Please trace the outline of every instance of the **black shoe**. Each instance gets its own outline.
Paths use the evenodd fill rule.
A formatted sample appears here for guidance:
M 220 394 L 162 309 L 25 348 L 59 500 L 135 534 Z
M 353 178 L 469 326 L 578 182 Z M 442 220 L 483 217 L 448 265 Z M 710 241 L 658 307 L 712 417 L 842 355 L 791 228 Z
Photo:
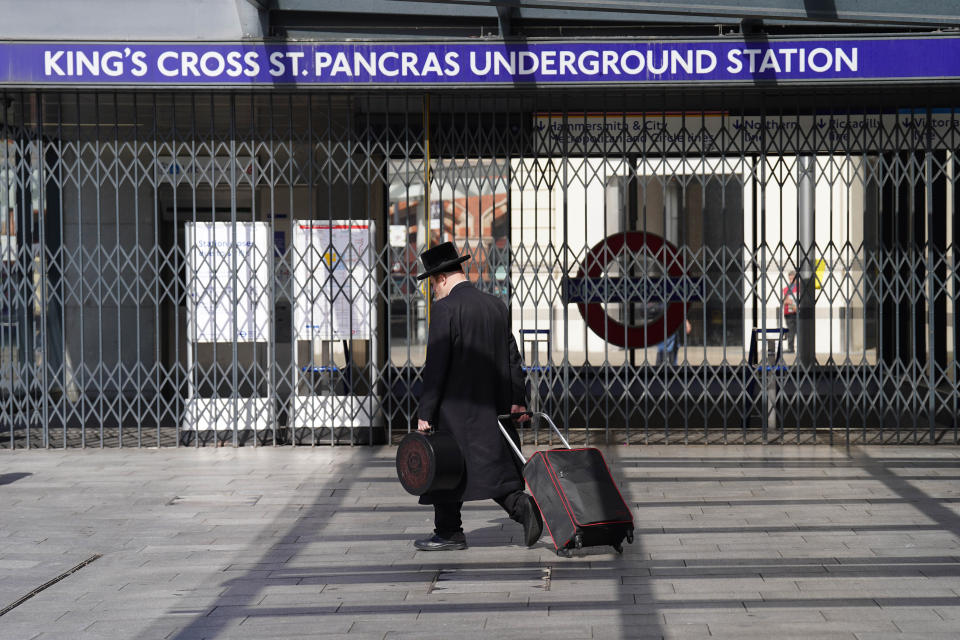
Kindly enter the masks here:
M 416 549 L 424 551 L 459 550 L 467 549 L 465 535 L 461 532 L 452 535 L 449 539 L 435 535 L 430 538 L 421 539 L 415 541 L 414 545 Z
M 521 521 L 524 531 L 524 543 L 529 547 L 534 545 L 541 537 L 543 526 L 542 518 L 538 507 L 533 498 L 525 493 L 521 499 L 523 506 L 521 514 Z

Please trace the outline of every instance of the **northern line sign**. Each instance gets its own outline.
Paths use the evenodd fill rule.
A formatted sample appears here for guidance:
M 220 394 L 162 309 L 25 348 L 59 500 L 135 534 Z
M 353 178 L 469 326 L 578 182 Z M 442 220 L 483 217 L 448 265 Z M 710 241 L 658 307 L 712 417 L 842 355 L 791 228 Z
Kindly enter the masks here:
M 240 42 L 235 43 L 37 42 L 0 42 L 0 84 L 13 86 L 62 85 L 313 86 L 458 86 L 614 84 L 683 84 L 960 79 L 960 37 L 878 37 L 835 39 L 723 39 L 692 41 L 605 41 L 525 42 L 364 43 Z

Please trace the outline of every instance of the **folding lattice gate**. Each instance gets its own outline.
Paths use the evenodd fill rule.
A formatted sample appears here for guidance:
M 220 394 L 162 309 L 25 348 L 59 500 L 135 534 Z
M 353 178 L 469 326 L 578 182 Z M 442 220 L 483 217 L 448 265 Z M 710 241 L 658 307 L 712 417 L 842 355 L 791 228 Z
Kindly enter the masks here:
M 395 439 L 413 424 L 430 306 L 416 280 L 418 254 L 426 244 L 450 238 L 471 255 L 469 277 L 509 305 L 528 369 L 531 404 L 554 415 L 575 439 L 597 442 L 958 442 L 958 292 L 956 207 L 960 130 L 948 93 L 881 94 L 835 90 L 828 93 L 563 91 L 286 93 L 6 92 L 0 158 L 0 441 L 4 447 L 148 446 L 223 442 L 248 445 L 362 443 Z M 797 273 L 795 305 L 785 299 L 791 270 Z

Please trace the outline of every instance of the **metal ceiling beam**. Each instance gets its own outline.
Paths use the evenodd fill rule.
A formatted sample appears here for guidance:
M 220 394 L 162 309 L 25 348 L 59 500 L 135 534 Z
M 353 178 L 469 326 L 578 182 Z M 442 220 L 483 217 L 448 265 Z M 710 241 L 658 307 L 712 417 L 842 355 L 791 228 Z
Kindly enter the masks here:
M 654 2 L 638 0 L 368 0 L 361 2 L 354 0 L 348 5 L 332 0 L 275 0 L 273 10 L 332 12 L 371 12 L 394 13 L 410 10 L 411 5 L 433 4 L 441 13 L 461 15 L 466 8 L 487 9 L 492 16 L 498 7 L 507 7 L 519 12 L 513 17 L 525 17 L 528 10 L 574 13 L 581 18 L 602 21 L 618 14 L 630 15 L 635 19 L 641 16 L 664 17 L 677 21 L 693 19 L 738 22 L 745 19 L 750 20 L 878 25 L 896 25 L 916 27 L 960 26 L 960 13 L 957 0 L 926 0 L 922 3 L 906 3 L 901 0 L 876 0 L 866 3 L 861 0 L 738 0 L 698 0 L 694 2 Z
M 743 0 L 733 3 L 728 0 L 700 0 L 694 3 L 678 2 L 648 2 L 640 0 L 413 0 L 426 3 L 445 3 L 493 6 L 504 5 L 520 8 L 563 8 L 587 11 L 620 12 L 640 14 L 666 14 L 676 16 L 701 16 L 722 17 L 736 20 L 751 19 L 771 19 L 868 24 L 896 24 L 922 26 L 947 25 L 960 25 L 960 14 L 956 0 L 927 0 L 923 3 L 905 3 L 900 0 L 872 0 L 869 4 L 858 0 Z
M 388 16 L 424 16 L 432 18 L 445 17 L 464 19 L 498 19 L 498 6 L 490 4 L 433 3 L 430 10 L 426 12 L 422 0 L 351 0 L 349 5 L 339 2 L 329 2 L 325 0 L 273 0 L 272 7 L 274 14 L 331 14 L 363 16 L 373 15 Z M 526 8 L 522 10 L 516 7 L 501 5 L 511 9 L 512 19 L 521 19 L 590 22 L 638 22 L 636 14 L 621 14 L 608 12 L 600 14 L 566 8 L 556 9 Z M 652 22 L 676 22 L 677 20 L 667 15 L 651 15 L 643 19 Z M 688 21 L 710 23 L 715 22 L 695 15 Z
M 237 11 L 244 38 L 262 38 L 270 34 L 269 19 L 271 6 L 274 4 L 273 0 L 236 0 Z
M 499 30 L 499 37 L 503 39 L 509 38 L 513 36 L 512 20 L 515 10 L 513 7 L 505 6 L 497 6 L 497 10 Z

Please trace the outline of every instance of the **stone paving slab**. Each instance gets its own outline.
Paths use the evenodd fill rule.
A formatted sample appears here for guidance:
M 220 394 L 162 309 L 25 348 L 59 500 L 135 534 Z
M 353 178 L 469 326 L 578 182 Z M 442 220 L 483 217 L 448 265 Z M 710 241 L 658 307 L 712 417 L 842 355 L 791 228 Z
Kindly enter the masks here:
M 616 446 L 603 450 L 636 517 L 637 538 L 620 556 L 608 548 L 590 548 L 569 559 L 556 557 L 547 536 L 530 550 L 520 545 L 520 530 L 492 501 L 468 504 L 463 513 L 470 548 L 462 552 L 416 552 L 411 542 L 432 528 L 432 512 L 403 492 L 395 477 L 393 448 L 222 448 L 143 450 L 0 451 L 4 473 L 17 480 L 0 486 L 0 608 L 96 554 L 99 558 L 0 617 L 0 640 L 118 638 L 177 640 L 284 638 L 409 639 L 540 638 L 809 638 L 863 640 L 960 638 L 960 447 L 911 446 L 828 447 L 830 446 Z

